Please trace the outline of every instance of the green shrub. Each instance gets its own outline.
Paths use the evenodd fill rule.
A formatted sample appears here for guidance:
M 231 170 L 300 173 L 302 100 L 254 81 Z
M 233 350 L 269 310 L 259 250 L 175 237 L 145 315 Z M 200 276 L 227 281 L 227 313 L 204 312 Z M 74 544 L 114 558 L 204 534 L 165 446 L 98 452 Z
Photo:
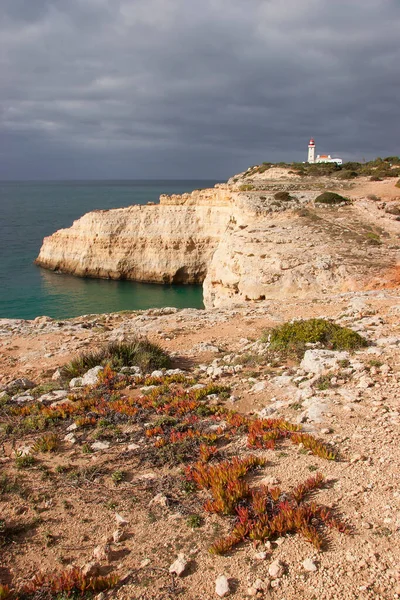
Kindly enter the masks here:
M 370 181 L 382 181 L 382 178 L 378 176 L 375 175 L 370 177 Z
M 274 194 L 274 198 L 277 200 L 282 201 L 290 201 L 292 198 L 288 191 L 279 191 Z
M 393 165 L 400 165 L 400 157 L 396 156 L 391 156 L 384 158 L 384 162 L 387 162 Z
M 249 191 L 254 190 L 254 185 L 250 184 L 244 184 L 239 187 L 239 190 L 244 192 L 245 191 Z
M 33 456 L 29 455 L 20 455 L 16 457 L 15 461 L 15 465 L 17 469 L 22 469 L 29 468 L 35 465 L 36 464 L 36 460 Z
M 272 165 L 263 163 L 261 166 L 259 166 L 256 172 L 260 173 L 261 174 L 270 169 L 271 166 Z
M 318 196 L 315 200 L 316 203 L 326 204 L 333 205 L 341 203 L 347 203 L 350 201 L 349 200 L 342 196 L 336 193 L 327 191 L 328 192 L 324 192 Z
M 69 379 L 80 376 L 90 369 L 98 365 L 110 364 L 114 368 L 120 368 L 124 366 L 139 366 L 142 370 L 147 371 L 153 369 L 168 368 L 170 365 L 170 357 L 160 346 L 145 339 L 136 339 L 130 342 L 114 342 L 96 351 L 83 353 L 65 365 L 62 370 L 62 374 Z
M 395 185 L 396 187 L 400 188 L 400 180 L 398 180 Z
M 313 319 L 296 321 L 291 323 L 286 323 L 271 330 L 266 332 L 262 337 L 262 341 L 270 341 L 270 349 L 280 351 L 287 353 L 292 353 L 300 357 L 303 354 L 308 344 L 313 344 L 318 343 L 324 348 L 335 350 L 353 350 L 357 348 L 368 346 L 367 340 L 349 328 L 342 327 L 330 321 L 315 318 Z
M 367 242 L 369 245 L 378 246 L 382 245 L 382 243 L 379 236 L 375 233 L 371 232 L 367 232 L 369 233 L 366 233 Z
M 345 169 L 338 173 L 337 176 L 338 179 L 347 180 L 355 178 L 359 175 L 358 174 L 356 171 L 352 170 Z

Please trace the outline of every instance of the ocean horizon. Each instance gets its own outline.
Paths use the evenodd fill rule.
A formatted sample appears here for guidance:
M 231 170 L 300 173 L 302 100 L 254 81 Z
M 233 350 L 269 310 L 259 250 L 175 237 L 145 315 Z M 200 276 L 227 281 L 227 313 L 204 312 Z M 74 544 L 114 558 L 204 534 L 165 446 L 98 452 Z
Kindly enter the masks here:
M 203 308 L 202 287 L 198 285 L 161 285 L 122 281 L 79 278 L 42 269 L 34 264 L 44 238 L 59 229 L 71 226 L 72 222 L 86 213 L 96 209 L 110 209 L 151 202 L 158 202 L 160 194 L 180 194 L 202 188 L 213 187 L 218 181 L 208 180 L 138 179 L 134 180 L 83 179 L 79 180 L 0 180 L 0 318 L 33 319 L 38 316 L 46 315 L 56 319 L 72 318 L 80 315 L 173 306 L 180 308 Z

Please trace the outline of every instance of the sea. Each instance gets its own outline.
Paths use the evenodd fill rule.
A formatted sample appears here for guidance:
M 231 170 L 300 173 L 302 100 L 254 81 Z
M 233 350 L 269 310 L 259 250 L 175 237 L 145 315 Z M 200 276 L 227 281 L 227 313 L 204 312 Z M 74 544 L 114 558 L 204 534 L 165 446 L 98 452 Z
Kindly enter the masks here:
M 43 182 L 0 182 L 0 318 L 33 319 L 38 316 L 46 315 L 56 319 L 65 319 L 81 315 L 153 308 L 158 307 L 203 308 L 202 289 L 200 285 L 160 285 L 121 281 L 81 278 L 52 272 L 34 265 L 44 237 L 59 229 L 68 227 L 77 219 L 87 212 L 96 209 L 107 209 L 159 201 L 160 194 L 179 194 L 201 188 L 213 187 L 217 181 L 193 180 L 164 180 L 137 181 L 75 181 Z

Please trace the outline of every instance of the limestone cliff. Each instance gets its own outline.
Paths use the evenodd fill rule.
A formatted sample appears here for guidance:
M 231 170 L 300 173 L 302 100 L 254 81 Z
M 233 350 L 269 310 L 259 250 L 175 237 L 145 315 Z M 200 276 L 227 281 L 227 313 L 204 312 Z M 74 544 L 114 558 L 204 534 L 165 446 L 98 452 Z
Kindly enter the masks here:
M 80 276 L 167 283 L 202 283 L 214 252 L 225 230 L 230 217 L 230 203 L 222 189 L 220 199 L 206 203 L 207 194 L 194 193 L 197 202 L 190 198 L 179 203 L 168 197 L 162 197 L 160 205 L 133 206 L 121 209 L 92 211 L 73 223 L 72 227 L 58 231 L 45 239 L 36 262 L 40 266 Z
M 314 296 L 322 293 L 358 289 L 382 279 L 399 261 L 398 245 L 400 227 L 394 216 L 384 211 L 385 206 L 367 198 L 368 189 L 335 182 L 338 189 L 346 188 L 346 195 L 354 200 L 351 204 L 332 207 L 318 205 L 313 202 L 323 187 L 332 186 L 332 180 L 301 178 L 285 170 L 275 168 L 263 173 L 244 173 L 215 188 L 176 196 L 161 196 L 159 205 L 134 206 L 122 209 L 96 211 L 86 214 L 68 229 L 61 230 L 44 240 L 37 262 L 40 266 L 81 276 L 169 283 L 204 283 L 204 302 L 207 307 L 228 305 L 253 300 L 294 296 Z M 288 197 L 282 199 L 276 194 L 280 191 L 288 191 Z M 394 182 L 390 187 L 389 200 L 393 201 Z

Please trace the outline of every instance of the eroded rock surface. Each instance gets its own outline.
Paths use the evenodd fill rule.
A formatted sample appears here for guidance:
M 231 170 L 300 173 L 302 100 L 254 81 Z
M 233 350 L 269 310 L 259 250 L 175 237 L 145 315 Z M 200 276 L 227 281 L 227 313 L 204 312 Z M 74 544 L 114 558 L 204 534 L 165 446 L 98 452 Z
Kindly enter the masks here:
M 83 216 L 68 229 L 60 230 L 45 239 L 36 262 L 43 267 L 82 276 L 164 283 L 204 283 L 204 300 L 206 307 L 228 306 L 243 302 L 292 296 L 308 297 L 328 293 L 379 287 L 386 281 L 390 285 L 400 279 L 399 260 L 400 224 L 389 210 L 396 202 L 394 182 L 381 182 L 386 202 L 379 203 L 368 199 L 370 182 L 364 181 L 364 187 L 333 179 L 300 177 L 284 169 L 272 168 L 264 174 L 240 175 L 214 188 L 181 195 L 161 196 L 159 205 L 134 206 L 120 209 L 94 211 Z M 335 206 L 318 205 L 314 201 L 323 188 L 336 189 L 350 199 L 352 203 Z M 278 192 L 288 192 L 288 199 L 277 198 Z

